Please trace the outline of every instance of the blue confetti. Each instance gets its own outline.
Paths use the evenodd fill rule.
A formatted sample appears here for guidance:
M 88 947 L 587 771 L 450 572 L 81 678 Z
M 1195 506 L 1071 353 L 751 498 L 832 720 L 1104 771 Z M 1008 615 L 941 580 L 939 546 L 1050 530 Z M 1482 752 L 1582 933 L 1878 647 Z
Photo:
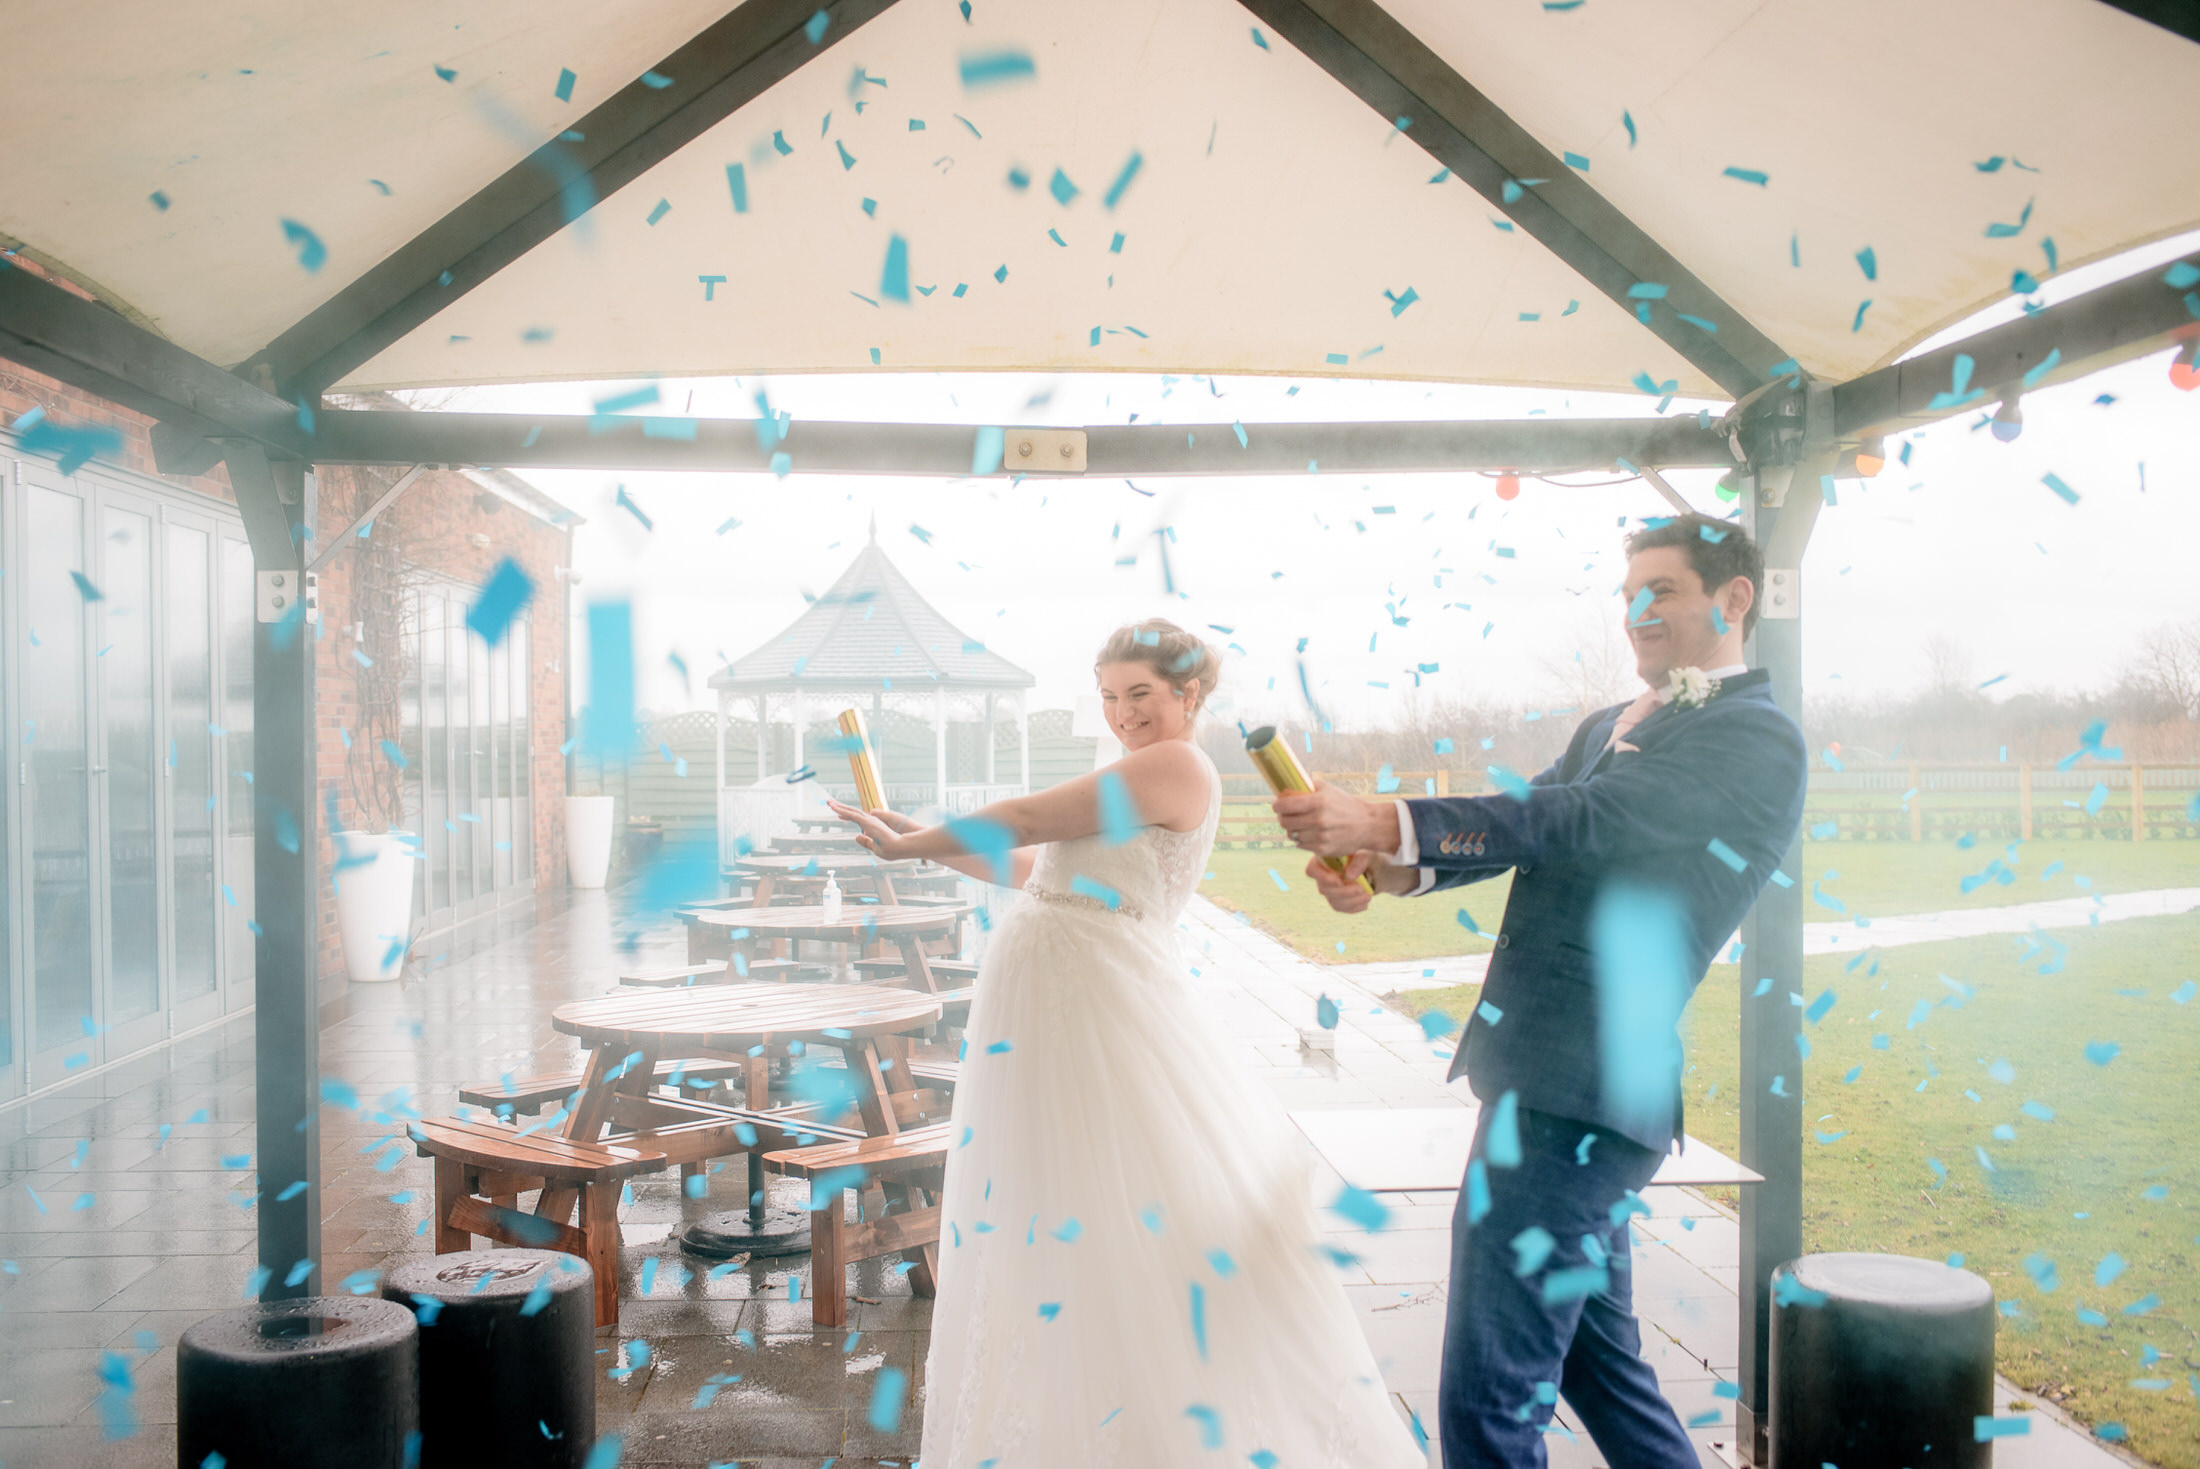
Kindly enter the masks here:
M 997 51 L 965 54 L 960 59 L 960 78 L 963 87 L 968 90 L 1035 78 L 1035 64 L 1029 53 L 1015 48 Z
M 1509 1169 L 1519 1167 L 1524 1159 L 1518 1125 L 1518 1093 L 1508 1089 L 1498 1099 L 1488 1123 L 1484 1141 L 1484 1155 L 1490 1167 Z
M 1104 770 L 1097 777 L 1098 804 L 1102 839 L 1107 846 L 1119 846 L 1133 840 L 1145 826 L 1119 773 L 1113 770 Z
M 896 232 L 889 239 L 880 282 L 880 295 L 884 298 L 906 303 L 910 300 L 908 249 L 906 239 Z
M 1371 1232 L 1379 1231 L 1387 1227 L 1390 1221 L 1391 1211 L 1371 1192 L 1346 1183 L 1337 1197 L 1329 1206 L 1331 1210 L 1361 1229 Z
M 533 581 L 514 559 L 508 556 L 503 558 L 478 590 L 475 600 L 466 617 L 466 625 L 493 648 L 500 642 L 515 616 L 530 603 L 534 589 Z
M 318 272 L 327 261 L 327 249 L 315 232 L 301 223 L 286 218 L 280 221 L 285 239 L 296 248 L 298 264 L 309 273 Z

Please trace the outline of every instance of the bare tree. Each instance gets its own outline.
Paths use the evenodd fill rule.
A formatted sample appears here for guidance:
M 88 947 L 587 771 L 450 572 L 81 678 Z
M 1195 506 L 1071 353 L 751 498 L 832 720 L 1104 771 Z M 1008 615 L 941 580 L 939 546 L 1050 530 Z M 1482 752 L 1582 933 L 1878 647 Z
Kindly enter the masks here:
M 2200 617 L 2180 623 L 2162 624 L 2152 629 L 2140 640 L 2132 671 L 2137 682 L 2189 720 L 2200 719 Z
M 1958 638 L 1944 632 L 1936 632 L 1925 640 L 1923 647 L 1928 669 L 1926 688 L 1929 693 L 1937 695 L 1954 695 L 1968 692 L 1973 684 L 1975 661 L 1970 651 Z
M 1624 637 L 1614 629 L 1611 618 L 1585 606 L 1576 610 L 1571 627 L 1573 647 L 1568 652 L 1539 654 L 1538 666 L 1559 694 L 1560 705 L 1586 711 L 1625 701 L 1636 691 L 1637 683 L 1633 654 Z

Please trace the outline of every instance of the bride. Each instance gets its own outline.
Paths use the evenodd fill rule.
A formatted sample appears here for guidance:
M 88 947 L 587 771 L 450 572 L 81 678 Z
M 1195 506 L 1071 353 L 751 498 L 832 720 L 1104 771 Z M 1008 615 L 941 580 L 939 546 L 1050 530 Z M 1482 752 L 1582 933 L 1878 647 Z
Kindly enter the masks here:
M 1296 1469 L 1423 1466 L 1425 1458 L 1388 1399 L 1358 1321 L 1318 1242 L 1305 1149 L 1274 1097 L 1228 1054 L 1228 1042 L 1194 1001 L 1174 929 L 1205 869 L 1220 811 L 1220 777 L 1194 741 L 1195 716 L 1216 685 L 1216 653 L 1171 622 L 1152 620 L 1118 630 L 1100 651 L 1095 671 L 1111 728 L 1129 753 L 1109 768 L 933 828 L 835 804 L 881 858 L 928 858 L 1029 894 L 997 928 L 979 974 L 952 1114 L 961 1143 L 947 1165 L 922 1438 L 923 1469 L 1003 1469 L 1241 1463 Z

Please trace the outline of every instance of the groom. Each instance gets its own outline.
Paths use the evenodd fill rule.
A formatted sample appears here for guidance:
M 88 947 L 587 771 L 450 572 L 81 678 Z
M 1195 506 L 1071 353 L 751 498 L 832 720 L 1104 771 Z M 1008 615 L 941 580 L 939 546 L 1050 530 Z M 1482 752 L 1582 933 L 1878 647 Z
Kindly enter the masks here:
M 1614 1469 L 1695 1469 L 1700 1459 L 1641 1355 L 1629 1277 L 1629 1208 L 1681 1131 L 1681 1052 L 1676 1027 L 1684 1002 L 1786 853 L 1802 813 L 1808 753 L 1798 728 L 1773 702 L 1766 675 L 1743 664 L 1743 638 L 1756 621 L 1763 588 L 1763 556 L 1739 527 L 1690 514 L 1638 532 L 1627 540 L 1626 628 L 1646 690 L 1631 703 L 1594 712 L 1578 726 L 1562 758 L 1516 794 L 1369 802 L 1327 786 L 1273 803 L 1285 831 L 1312 853 L 1352 858 L 1342 876 L 1313 861 L 1307 871 L 1337 911 L 1359 913 L 1371 898 L 1355 879 L 1364 871 L 1382 894 L 1413 897 L 1514 871 L 1515 876 L 1482 994 L 1452 1064 L 1483 1104 L 1453 1225 L 1452 1276 L 1439 1392 L 1444 1463 L 1452 1469 L 1544 1464 L 1541 1436 L 1560 1390 Z

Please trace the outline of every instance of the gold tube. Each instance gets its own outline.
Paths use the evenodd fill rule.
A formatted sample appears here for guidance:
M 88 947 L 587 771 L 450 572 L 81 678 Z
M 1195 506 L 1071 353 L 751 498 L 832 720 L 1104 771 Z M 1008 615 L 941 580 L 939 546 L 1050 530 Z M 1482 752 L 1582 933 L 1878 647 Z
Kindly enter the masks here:
M 1275 794 L 1311 792 L 1313 786 L 1286 742 L 1272 726 L 1263 726 L 1248 732 L 1245 749 L 1256 768 Z M 1347 858 L 1324 857 L 1319 860 L 1332 871 L 1342 873 L 1347 865 Z M 1369 892 L 1375 892 L 1372 880 L 1363 874 L 1360 881 Z
M 875 759 L 861 713 L 856 708 L 842 710 L 837 719 L 842 734 L 854 742 L 847 751 L 860 807 L 869 813 L 884 810 L 887 805 L 879 778 Z

